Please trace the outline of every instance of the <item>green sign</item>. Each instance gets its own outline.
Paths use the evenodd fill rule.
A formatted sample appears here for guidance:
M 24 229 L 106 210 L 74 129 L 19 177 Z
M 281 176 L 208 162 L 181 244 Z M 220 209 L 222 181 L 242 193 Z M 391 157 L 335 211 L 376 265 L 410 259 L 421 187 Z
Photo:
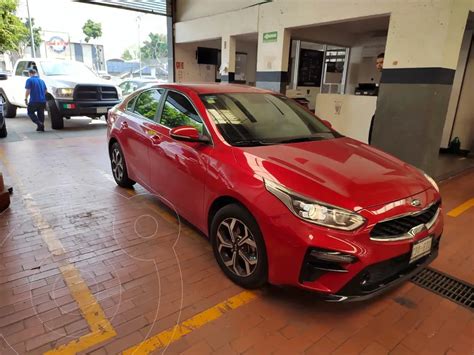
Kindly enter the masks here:
M 278 38 L 278 32 L 276 31 L 272 31 L 274 32 L 269 32 L 263 33 L 263 42 L 266 43 L 277 42 Z

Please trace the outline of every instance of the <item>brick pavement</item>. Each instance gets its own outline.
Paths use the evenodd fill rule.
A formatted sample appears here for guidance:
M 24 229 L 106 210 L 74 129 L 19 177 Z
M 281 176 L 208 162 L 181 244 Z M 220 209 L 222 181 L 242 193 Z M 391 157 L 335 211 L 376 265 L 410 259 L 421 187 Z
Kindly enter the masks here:
M 0 153 L 4 160 L 0 165 L 8 183 L 21 186 L 12 197 L 12 206 L 0 218 L 0 353 L 43 353 L 87 334 L 90 330 L 60 271 L 61 264 L 68 263 L 76 268 L 118 335 L 86 349 L 82 353 L 103 354 L 118 353 L 243 291 L 224 277 L 217 267 L 207 240 L 186 224 L 178 236 L 178 227 L 169 216 L 172 212 L 138 186 L 134 196 L 115 186 L 111 179 L 104 137 L 72 137 L 70 138 L 0 144 Z M 406 284 L 370 302 L 350 304 L 334 304 L 318 301 L 312 294 L 293 289 L 268 287 L 258 292 L 256 299 L 191 332 L 167 347 L 167 353 L 210 354 L 291 354 L 295 353 L 320 354 L 474 354 L 474 316 L 472 312 L 410 283 Z M 432 266 L 473 283 L 472 234 L 471 226 L 474 214 L 472 209 L 456 219 L 447 217 L 440 256 Z M 441 184 L 446 212 L 474 195 L 473 172 Z M 44 239 L 51 230 L 66 250 L 63 255 L 52 255 Z M 36 207 L 50 228 L 38 229 L 38 223 L 26 206 Z

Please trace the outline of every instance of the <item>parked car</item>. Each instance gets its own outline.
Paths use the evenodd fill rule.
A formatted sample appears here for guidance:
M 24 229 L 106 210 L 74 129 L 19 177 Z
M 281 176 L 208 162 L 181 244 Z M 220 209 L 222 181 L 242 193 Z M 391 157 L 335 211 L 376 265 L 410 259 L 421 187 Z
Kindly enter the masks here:
M 100 78 L 82 62 L 67 60 L 33 58 L 31 59 L 18 59 L 12 76 L 6 80 L 0 81 L 0 98 L 5 106 L 5 114 L 8 119 L 16 116 L 17 107 L 27 107 L 24 101 L 25 93 L 25 84 L 28 77 L 28 68 L 35 68 L 40 76 L 45 82 L 48 90 L 47 95 L 47 108 L 53 129 L 61 129 L 65 126 L 63 118 L 70 118 L 74 116 L 87 116 L 93 118 L 98 118 L 105 115 L 109 109 L 121 101 L 121 95 L 120 90 L 109 82 Z
M 123 95 L 126 96 L 132 93 L 138 89 L 150 84 L 154 83 L 158 83 L 156 79 L 146 79 L 135 78 L 131 79 L 127 79 L 123 81 L 118 85 L 121 90 Z
M 441 199 L 436 183 L 421 171 L 375 148 L 340 134 L 292 100 L 275 93 L 238 85 L 196 85 L 164 84 L 140 89 L 110 111 L 108 122 L 109 151 L 114 179 L 119 186 L 129 188 L 137 182 L 159 195 L 185 218 L 209 237 L 219 266 L 232 281 L 246 288 L 257 288 L 268 282 L 279 285 L 291 285 L 318 292 L 330 301 L 361 300 L 374 296 L 402 282 L 427 265 L 437 256 L 443 226 Z

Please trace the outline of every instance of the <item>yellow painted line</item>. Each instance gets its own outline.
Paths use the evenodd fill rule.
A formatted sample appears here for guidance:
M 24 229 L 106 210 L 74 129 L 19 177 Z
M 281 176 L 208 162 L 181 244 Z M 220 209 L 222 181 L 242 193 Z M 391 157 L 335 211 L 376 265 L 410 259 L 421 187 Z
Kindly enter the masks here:
M 73 265 L 69 264 L 60 268 L 61 272 L 70 291 L 75 300 L 80 307 L 81 311 L 91 330 L 91 332 L 44 354 L 74 354 L 87 349 L 99 343 L 107 340 L 117 335 L 111 324 L 107 319 L 101 307 L 92 294 L 82 278 L 79 272 Z
M 258 296 L 254 293 L 249 291 L 245 291 L 228 299 L 186 320 L 179 324 L 145 340 L 139 344 L 128 349 L 123 352 L 123 355 L 140 354 L 148 354 L 156 350 L 164 347 L 180 339 L 184 336 L 219 318 L 230 311 L 238 308 L 254 300 Z
M 76 353 L 87 349 L 111 338 L 117 335 L 111 323 L 107 320 L 103 311 L 100 305 L 94 297 L 78 270 L 71 264 L 66 262 L 59 268 L 62 274 L 71 294 L 75 300 L 84 318 L 87 322 L 90 328 L 91 332 L 44 354 L 52 355 L 61 354 L 67 355 Z M 0 159 L 15 183 L 15 188 L 19 190 L 24 197 L 24 204 L 39 230 L 41 235 L 47 246 L 51 254 L 58 256 L 64 254 L 65 250 L 61 242 L 56 236 L 52 228 L 49 224 L 43 217 L 40 211 L 35 205 L 31 196 L 25 192 L 26 190 L 21 182 L 17 177 L 14 169 L 5 157 L 2 149 L 0 147 Z
M 469 208 L 474 207 L 474 198 L 471 198 L 471 199 L 467 201 L 455 208 L 448 212 L 447 215 L 451 217 L 457 217 L 469 209 Z

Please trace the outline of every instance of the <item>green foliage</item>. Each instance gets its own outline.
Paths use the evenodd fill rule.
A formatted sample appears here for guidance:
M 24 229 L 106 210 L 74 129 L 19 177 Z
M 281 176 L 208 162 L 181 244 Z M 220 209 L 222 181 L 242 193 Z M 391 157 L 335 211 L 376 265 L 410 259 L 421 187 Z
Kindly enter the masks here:
M 137 100 L 135 104 L 135 111 L 141 115 L 149 119 L 153 120 L 157 112 L 159 101 L 153 95 L 153 91 L 147 91 L 140 95 Z
M 21 41 L 24 37 L 26 32 L 26 28 L 19 18 L 15 14 L 17 6 L 17 0 L 0 0 L 0 53 L 10 50 L 17 50 Z
M 86 37 L 85 38 L 86 43 L 89 43 L 90 39 L 94 39 L 98 38 L 102 36 L 102 30 L 101 23 L 98 23 L 88 19 L 82 28 L 83 32 L 84 33 Z
M 161 118 L 161 124 L 162 124 L 170 128 L 173 128 L 181 126 L 191 126 L 197 129 L 201 134 L 202 132 L 203 125 L 197 122 L 167 102 L 166 102 L 163 108 L 163 112 Z
M 142 59 L 146 60 L 147 59 L 156 59 L 166 57 L 168 56 L 167 37 L 163 34 L 149 33 L 148 40 L 144 41 L 144 45 L 141 48 Z
M 166 100 L 163 110 L 160 123 L 170 128 L 173 128 L 185 125 L 195 127 L 201 134 L 203 130 L 203 125 L 190 117 L 197 114 L 191 112 L 187 112 L 184 108 L 180 108 L 186 112 L 181 112 L 179 108 L 174 106 L 167 101 Z M 160 98 L 157 92 L 151 90 L 141 94 L 136 101 L 134 111 L 151 120 L 154 120 L 157 112 Z
M 33 35 L 34 39 L 35 47 L 39 47 L 42 41 L 41 34 L 42 28 L 40 27 L 35 27 L 34 19 L 32 17 L 31 22 L 33 30 Z M 30 24 L 28 19 L 25 19 L 24 24 L 25 27 L 27 32 L 26 33 L 22 41 L 26 46 L 31 46 L 31 45 Z
M 121 59 L 125 60 L 129 61 L 127 60 L 132 60 L 133 58 L 133 57 L 129 49 L 126 49 L 123 53 L 121 57 Z

